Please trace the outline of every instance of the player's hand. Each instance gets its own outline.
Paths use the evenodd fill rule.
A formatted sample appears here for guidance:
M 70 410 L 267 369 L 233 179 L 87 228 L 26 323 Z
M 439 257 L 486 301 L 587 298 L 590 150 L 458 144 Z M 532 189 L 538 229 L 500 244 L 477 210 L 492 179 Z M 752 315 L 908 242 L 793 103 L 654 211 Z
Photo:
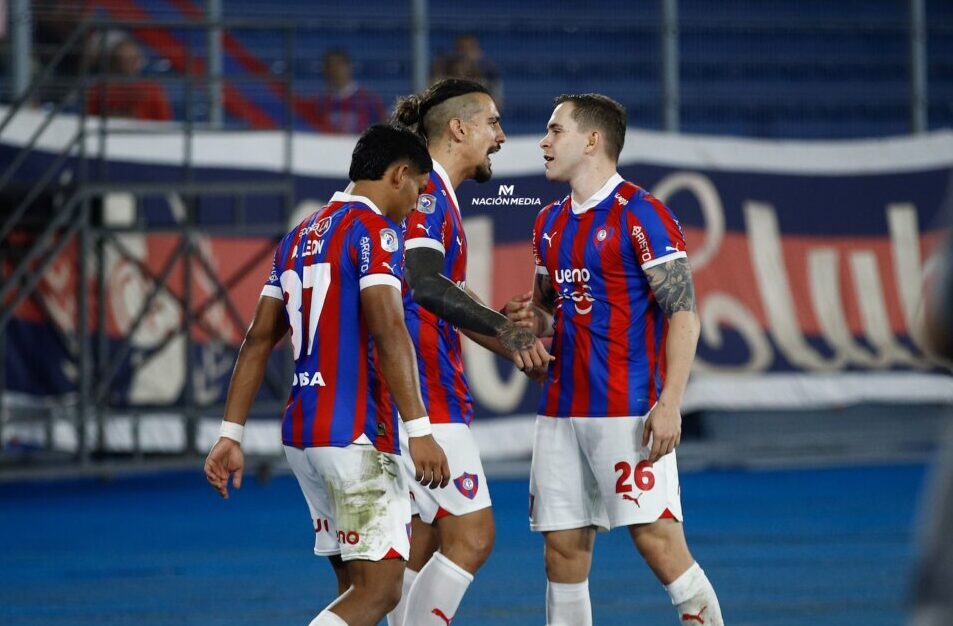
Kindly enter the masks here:
M 675 449 L 680 443 L 682 419 L 678 408 L 659 401 L 651 410 L 646 420 L 641 443 L 643 447 L 651 446 L 648 460 L 654 463 Z
M 510 352 L 512 360 L 518 368 L 525 371 L 546 366 L 553 358 L 529 328 L 508 320 L 498 331 L 497 335 L 503 347 Z
M 432 489 L 446 487 L 450 480 L 450 472 L 448 462 L 444 452 L 432 435 L 409 437 L 409 451 L 415 467 L 415 480 L 421 484 Z
M 544 378 L 548 370 L 548 364 L 556 358 L 548 352 L 548 351 L 539 339 L 535 339 L 533 344 L 529 349 L 513 352 L 512 357 L 514 364 L 532 378 L 539 374 L 531 374 L 534 372 L 542 372 Z
M 240 444 L 232 439 L 220 437 L 209 453 L 205 461 L 204 470 L 207 480 L 212 486 L 223 498 L 228 499 L 228 483 L 229 475 L 233 473 L 232 484 L 235 489 L 241 488 L 244 460 L 244 456 Z
M 528 292 L 515 296 L 506 303 L 501 311 L 510 321 L 521 326 L 527 327 L 535 333 L 537 326 L 537 321 L 535 312 L 532 305 L 533 291 Z
M 532 368 L 528 370 L 523 370 L 524 372 L 530 379 L 539 384 L 543 384 L 546 380 L 548 375 L 548 366 L 546 367 L 536 368 Z

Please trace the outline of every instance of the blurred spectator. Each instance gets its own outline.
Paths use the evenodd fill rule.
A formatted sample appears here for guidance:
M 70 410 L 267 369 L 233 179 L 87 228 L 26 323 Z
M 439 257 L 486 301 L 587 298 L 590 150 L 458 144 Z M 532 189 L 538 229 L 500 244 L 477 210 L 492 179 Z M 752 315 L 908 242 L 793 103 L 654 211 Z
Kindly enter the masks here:
M 172 108 L 164 87 L 157 81 L 139 78 L 145 63 L 145 59 L 139 46 L 128 36 L 119 38 L 109 49 L 107 68 L 108 76 L 103 76 L 103 81 L 92 88 L 87 95 L 87 114 L 153 120 L 172 120 Z M 120 79 L 114 83 L 109 81 L 114 77 Z
M 315 106 L 318 128 L 325 132 L 339 134 L 359 134 L 372 124 L 385 121 L 387 115 L 381 99 L 378 95 L 360 86 L 354 79 L 351 59 L 344 50 L 333 49 L 326 52 L 323 59 L 323 69 L 326 91 L 315 99 Z
M 63 45 L 91 14 L 91 2 L 87 0 L 33 0 L 31 8 L 33 13 L 33 34 L 34 54 L 40 69 L 49 66 Z M 90 55 L 94 52 L 92 42 L 94 38 L 92 30 L 86 36 L 65 52 L 58 64 L 51 69 L 52 81 L 44 85 L 39 97 L 45 101 L 58 101 L 65 97 L 76 83 L 84 65 L 89 66 Z
M 465 33 L 458 36 L 455 41 L 455 46 L 453 51 L 438 58 L 432 68 L 433 82 L 446 78 L 459 78 L 473 80 L 486 86 L 490 91 L 498 107 L 502 107 L 502 82 L 496 66 L 485 56 L 477 36 L 471 33 Z

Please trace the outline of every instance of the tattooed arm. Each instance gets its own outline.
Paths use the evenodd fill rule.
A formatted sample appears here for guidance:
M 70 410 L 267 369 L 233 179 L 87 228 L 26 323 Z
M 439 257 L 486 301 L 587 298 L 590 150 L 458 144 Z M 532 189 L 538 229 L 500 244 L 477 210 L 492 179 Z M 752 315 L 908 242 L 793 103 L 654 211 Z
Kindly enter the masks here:
M 550 277 L 546 274 L 537 273 L 534 277 L 534 287 L 533 291 L 515 296 L 507 302 L 502 311 L 509 319 L 521 325 L 532 329 L 537 337 L 548 337 L 553 335 L 553 314 L 555 309 L 556 293 L 552 286 Z
M 405 252 L 406 275 L 415 302 L 429 311 L 465 331 L 470 331 L 499 339 L 504 349 L 512 353 L 532 349 L 536 340 L 532 333 L 510 321 L 504 316 L 479 302 L 443 274 L 444 257 L 440 252 L 426 248 L 414 248 Z
M 526 371 L 543 367 L 552 359 L 545 347 L 539 340 L 535 339 L 532 346 L 524 350 L 510 351 L 505 347 L 514 343 L 518 336 L 522 336 L 527 330 L 523 325 L 507 321 L 507 327 L 497 336 L 491 336 L 464 329 L 461 331 L 470 339 L 481 346 L 506 358 L 512 359 L 519 369 Z M 481 305 L 486 306 L 480 297 L 469 288 L 465 288 L 466 293 L 475 301 Z
M 681 419 L 680 408 L 694 358 L 699 332 L 699 322 L 697 317 L 694 288 L 690 265 L 686 258 L 679 258 L 645 270 L 652 291 L 669 322 L 666 344 L 666 361 L 665 384 L 656 406 L 651 411 L 644 431 L 642 445 L 647 446 L 652 435 L 650 458 L 653 462 L 672 451 L 679 444 L 681 432 Z

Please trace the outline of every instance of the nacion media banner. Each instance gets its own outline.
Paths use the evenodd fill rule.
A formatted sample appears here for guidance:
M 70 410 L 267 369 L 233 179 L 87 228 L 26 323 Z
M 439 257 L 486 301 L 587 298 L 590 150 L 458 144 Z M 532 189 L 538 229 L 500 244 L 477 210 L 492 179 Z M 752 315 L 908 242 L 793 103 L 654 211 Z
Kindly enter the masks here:
M 953 133 L 941 132 L 921 137 L 837 143 L 775 142 L 689 137 L 634 131 L 627 136 L 619 173 L 654 193 L 675 210 L 685 229 L 696 280 L 702 330 L 696 365 L 686 401 L 688 410 L 817 407 L 859 402 L 941 402 L 953 400 L 953 385 L 947 367 L 930 356 L 919 333 L 922 290 L 953 202 Z M 546 182 L 537 137 L 514 137 L 494 157 L 494 179 L 486 184 L 464 183 L 458 191 L 469 244 L 468 284 L 496 308 L 512 295 L 530 289 L 533 270 L 529 240 L 534 216 L 545 204 L 568 193 L 567 186 Z M 6 392 L 21 398 L 59 397 L 75 393 L 76 373 L 63 341 L 75 336 L 78 261 L 75 246 L 62 254 L 43 277 L 37 298 L 22 305 L 6 330 Z M 203 312 L 206 331 L 198 330 L 199 347 L 190 383 L 201 402 L 223 400 L 235 353 L 222 347 L 239 343 L 269 269 L 273 240 L 268 237 L 221 237 L 210 232 L 197 234 L 203 269 L 191 272 L 193 297 L 212 294 L 216 288 L 207 271 L 226 283 L 238 267 L 248 269 L 230 290 L 243 325 L 219 303 Z M 127 364 L 109 396 L 116 407 L 180 403 L 186 386 L 185 340 L 162 341 L 181 324 L 185 270 L 177 267 L 133 336 Z M 181 197 L 172 193 L 148 199 L 148 219 L 173 225 L 172 233 L 121 235 L 123 253 L 108 247 L 105 254 L 107 345 L 126 336 L 156 275 L 167 266 L 182 236 L 173 229 L 185 213 Z M 280 178 L 286 153 L 280 133 L 198 133 L 191 142 L 192 178 L 200 182 Z M 291 151 L 297 208 L 288 228 L 344 186 L 353 139 L 298 134 Z M 137 134 L 108 134 L 104 152 L 111 178 L 129 181 L 181 180 L 185 145 L 181 134 Z M 468 344 L 467 367 L 479 419 L 534 413 L 538 392 L 532 383 L 502 360 Z M 49 129 L 18 175 L 23 184 L 43 171 L 75 130 L 75 120 L 61 119 Z M 0 162 L 8 163 L 40 120 L 28 114 L 0 136 Z M 104 219 L 119 219 L 135 200 L 121 191 L 106 197 Z M 245 209 L 259 216 L 277 212 L 280 199 L 261 196 Z M 86 149 L 91 156 L 100 154 L 99 137 L 92 132 Z M 206 212 L 214 222 L 217 208 L 210 202 Z

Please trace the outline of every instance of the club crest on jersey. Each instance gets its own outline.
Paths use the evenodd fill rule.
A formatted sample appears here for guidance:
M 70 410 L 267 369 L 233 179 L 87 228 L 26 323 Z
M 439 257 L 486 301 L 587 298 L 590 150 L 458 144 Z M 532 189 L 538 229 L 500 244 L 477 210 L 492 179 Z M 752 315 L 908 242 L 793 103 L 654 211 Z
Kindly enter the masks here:
M 380 235 L 381 247 L 387 252 L 396 252 L 399 247 L 397 235 L 393 229 L 387 228 L 380 231 Z
M 464 472 L 462 475 L 453 480 L 454 484 L 460 493 L 469 499 L 473 500 L 477 494 L 479 487 L 479 476 Z
M 419 213 L 427 214 L 433 214 L 435 210 L 436 198 L 430 194 L 422 194 L 418 197 L 416 209 Z
M 326 217 L 319 222 L 316 226 L 314 232 L 317 237 L 322 237 L 329 229 L 331 225 L 332 217 Z

